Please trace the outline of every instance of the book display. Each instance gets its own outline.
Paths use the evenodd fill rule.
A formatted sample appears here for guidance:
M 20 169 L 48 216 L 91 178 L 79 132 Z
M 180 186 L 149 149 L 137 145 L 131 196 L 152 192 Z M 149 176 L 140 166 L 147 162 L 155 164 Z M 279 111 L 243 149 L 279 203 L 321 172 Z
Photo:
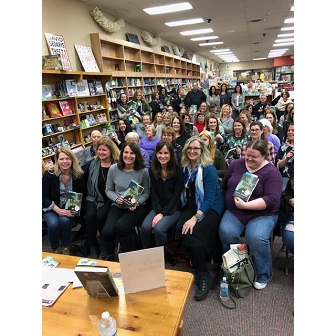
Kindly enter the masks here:
M 91 144 L 91 141 L 84 141 L 95 129 L 100 130 L 105 123 L 111 121 L 109 117 L 107 99 L 105 91 L 101 94 L 91 96 L 88 92 L 87 82 L 100 81 L 102 89 L 106 88 L 106 83 L 111 80 L 111 75 L 102 72 L 96 73 L 92 73 L 68 71 L 67 72 L 56 70 L 42 70 L 42 172 L 46 170 L 45 159 L 53 158 L 55 152 L 58 147 L 68 143 L 72 149 L 79 147 L 84 147 Z M 70 97 L 66 97 L 65 86 L 66 81 L 77 88 L 78 95 Z M 86 124 L 84 129 L 80 126 L 82 120 L 87 120 L 92 123 Z M 58 136 L 63 136 L 61 143 Z M 83 88 L 78 91 L 78 87 Z
M 49 70 L 63 70 L 62 60 L 60 54 L 57 54 L 53 55 L 43 55 L 42 58 L 42 69 Z
M 257 175 L 249 173 L 250 172 L 245 172 L 242 176 L 234 191 L 233 196 L 238 197 L 245 201 L 246 202 L 248 202 L 252 194 L 252 193 L 256 186 L 259 180 L 259 178 Z

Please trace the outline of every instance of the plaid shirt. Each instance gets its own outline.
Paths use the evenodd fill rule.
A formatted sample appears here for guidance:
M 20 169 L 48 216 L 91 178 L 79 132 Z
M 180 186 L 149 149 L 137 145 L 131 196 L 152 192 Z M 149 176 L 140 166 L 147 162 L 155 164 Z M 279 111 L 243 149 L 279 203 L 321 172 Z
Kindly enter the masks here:
M 274 147 L 273 143 L 272 143 L 268 141 L 268 151 L 267 160 L 274 165 L 275 165 L 275 154 Z M 244 157 L 245 157 L 246 150 L 247 148 L 248 142 L 246 142 L 242 144 L 241 151 L 241 158 Z

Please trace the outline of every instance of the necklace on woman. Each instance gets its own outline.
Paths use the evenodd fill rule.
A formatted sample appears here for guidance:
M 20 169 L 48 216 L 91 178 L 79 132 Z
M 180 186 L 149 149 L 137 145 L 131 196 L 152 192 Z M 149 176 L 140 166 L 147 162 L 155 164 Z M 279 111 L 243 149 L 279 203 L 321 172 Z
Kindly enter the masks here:
M 106 174 L 106 178 L 104 172 L 104 171 L 102 166 L 100 164 L 100 168 L 104 182 L 105 187 L 106 189 L 106 185 L 107 173 Z M 108 167 L 103 167 L 106 168 L 110 168 Z

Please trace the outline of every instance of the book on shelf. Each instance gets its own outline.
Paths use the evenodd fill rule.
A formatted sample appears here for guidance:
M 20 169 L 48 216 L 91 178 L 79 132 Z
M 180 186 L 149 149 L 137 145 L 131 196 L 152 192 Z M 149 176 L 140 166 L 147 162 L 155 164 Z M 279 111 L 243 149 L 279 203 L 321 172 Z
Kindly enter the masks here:
M 65 87 L 65 95 L 68 97 L 76 97 L 78 96 L 78 92 L 76 82 L 74 79 L 67 79 L 64 81 Z
M 95 86 L 93 81 L 88 81 L 88 82 L 89 91 L 90 95 L 94 96 L 92 95 L 96 95 L 96 93 Z
M 73 102 L 70 100 L 66 100 L 62 101 L 59 101 L 59 103 L 63 116 L 71 115 L 75 113 Z
M 60 108 L 57 102 L 46 102 L 45 105 L 48 113 L 51 118 L 60 117 L 62 117 L 63 116 Z
M 90 96 L 90 92 L 88 84 L 88 81 L 85 79 L 84 79 L 81 81 L 76 83 L 78 94 L 78 96 L 82 97 L 83 96 Z
M 57 98 L 56 91 L 56 85 L 54 84 L 42 84 L 42 100 L 54 99 Z
M 57 98 L 65 98 L 66 96 L 66 89 L 64 80 L 59 80 L 55 82 L 56 90 L 56 94 Z
M 101 80 L 93 80 L 94 87 L 95 89 L 95 93 L 96 95 L 100 94 L 104 94 L 105 92 L 104 93 L 104 88 Z
M 233 193 L 233 196 L 241 198 L 243 201 L 248 202 L 260 178 L 256 175 L 248 172 L 245 172 L 242 176 Z
M 131 181 L 128 187 L 123 196 L 124 196 L 124 204 L 130 207 L 134 206 L 139 199 L 142 194 L 144 190 L 144 187 L 134 180 L 131 180 Z
M 63 69 L 63 70 L 68 71 L 72 71 L 72 68 L 70 60 L 65 43 L 64 37 L 61 35 L 54 34 L 48 33 L 44 33 L 45 36 L 48 48 L 50 55 L 52 55 L 59 54 L 61 58 Z
M 63 70 L 62 60 L 60 54 L 56 54 L 52 55 L 43 55 L 42 58 L 42 69 L 49 70 Z
M 118 291 L 117 286 L 110 271 L 108 267 L 102 266 L 76 266 L 74 271 L 79 280 L 82 284 L 84 288 L 91 297 L 107 297 L 118 296 Z
M 70 210 L 73 215 L 75 216 L 79 216 L 80 214 L 82 204 L 82 200 L 83 194 L 72 191 L 68 191 L 66 194 L 66 201 L 65 208 L 66 210 Z
M 77 54 L 83 67 L 85 72 L 100 72 L 98 65 L 96 61 L 93 53 L 91 47 L 82 45 L 74 44 Z

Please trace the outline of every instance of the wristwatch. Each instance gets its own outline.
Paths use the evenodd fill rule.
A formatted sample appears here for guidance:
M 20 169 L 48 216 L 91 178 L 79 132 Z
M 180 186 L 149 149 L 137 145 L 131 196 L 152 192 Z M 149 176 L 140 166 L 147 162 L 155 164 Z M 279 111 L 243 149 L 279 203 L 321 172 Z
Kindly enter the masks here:
M 196 212 L 195 216 L 197 220 L 202 216 L 197 212 Z

